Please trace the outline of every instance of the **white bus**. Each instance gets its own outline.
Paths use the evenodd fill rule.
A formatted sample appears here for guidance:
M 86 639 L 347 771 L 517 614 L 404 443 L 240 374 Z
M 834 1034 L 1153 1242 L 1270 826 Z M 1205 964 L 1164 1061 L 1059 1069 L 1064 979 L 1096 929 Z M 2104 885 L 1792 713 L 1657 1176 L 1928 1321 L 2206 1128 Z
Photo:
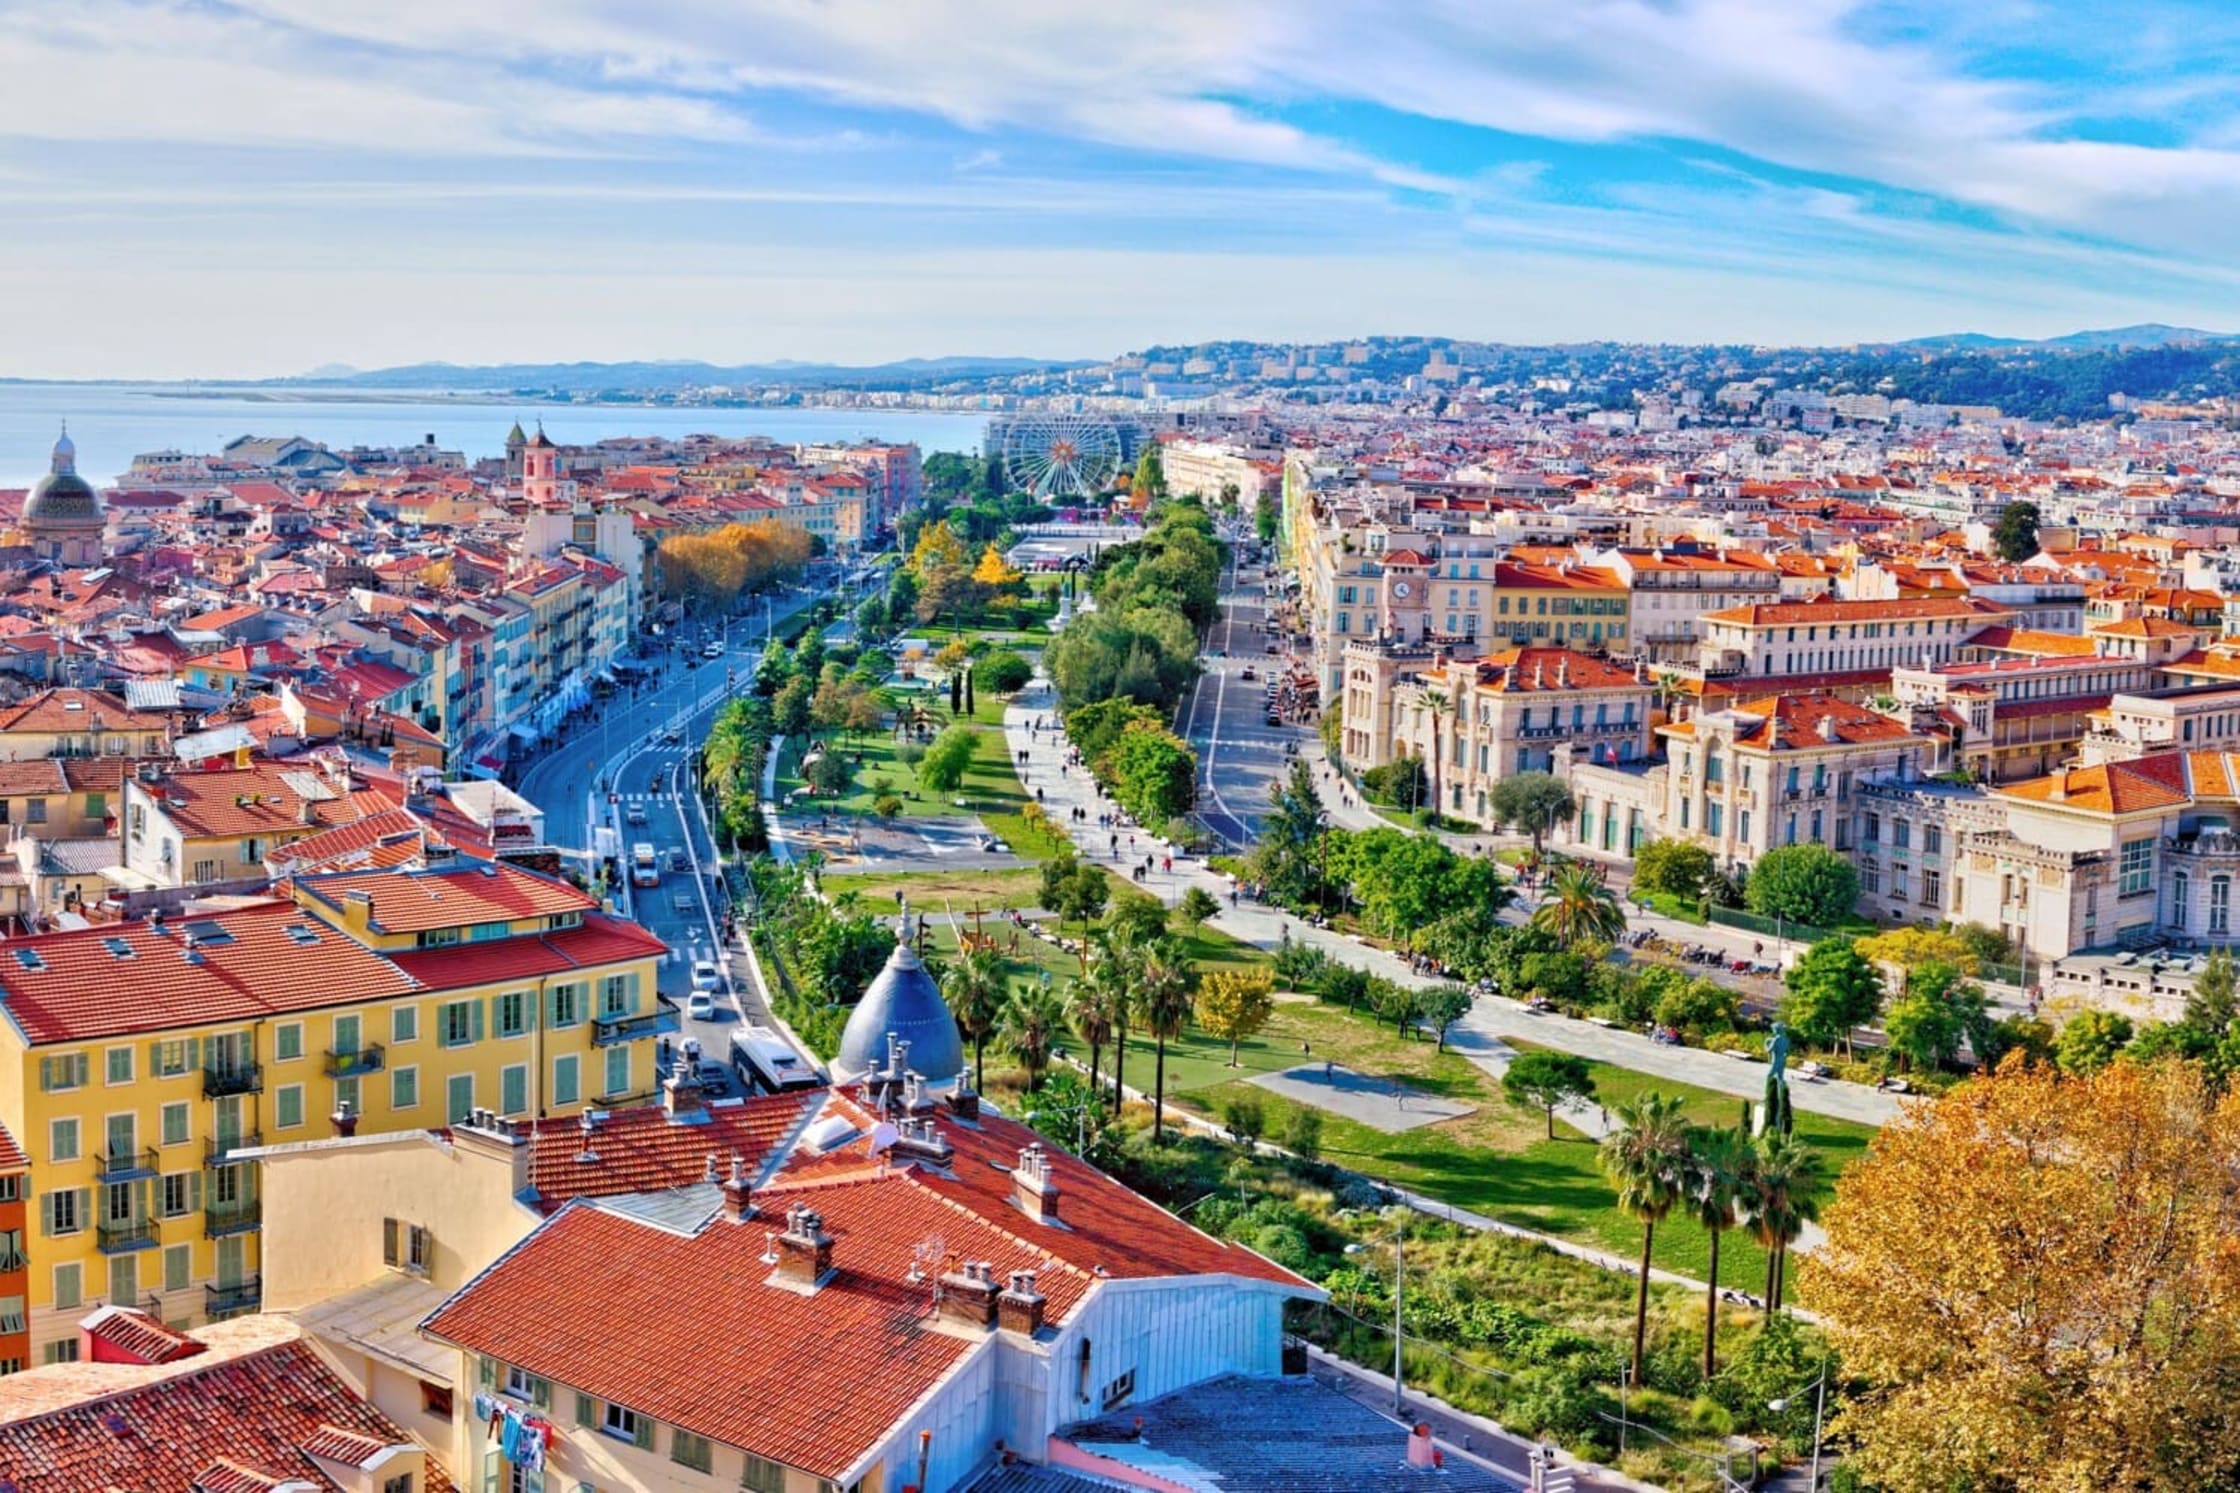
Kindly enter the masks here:
M 631 846 L 632 869 L 631 873 L 633 885 L 640 888 L 658 887 L 662 878 L 654 847 L 650 843 L 638 842 Z
M 743 1087 L 774 1093 L 818 1087 L 824 1083 L 824 1077 L 813 1064 L 806 1061 L 773 1029 L 760 1026 L 747 1026 L 734 1033 L 732 1041 L 732 1065 Z

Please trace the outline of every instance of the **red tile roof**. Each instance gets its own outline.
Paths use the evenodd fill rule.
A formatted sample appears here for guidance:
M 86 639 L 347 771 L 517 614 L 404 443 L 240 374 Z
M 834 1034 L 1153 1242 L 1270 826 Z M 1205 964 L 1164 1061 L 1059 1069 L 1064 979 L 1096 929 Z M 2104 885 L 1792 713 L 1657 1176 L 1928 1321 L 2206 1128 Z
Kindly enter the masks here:
M 1854 622 L 1982 619 L 1987 622 L 2012 615 L 2009 609 L 1980 599 L 1965 596 L 1863 601 L 1848 601 L 1822 597 L 1800 602 L 1750 604 L 1704 614 L 1704 621 L 1751 626 L 1798 625 Z
M 336 1488 L 306 1447 L 378 1439 L 383 1446 L 410 1446 L 409 1437 L 357 1395 L 301 1340 L 289 1340 L 241 1353 L 216 1347 L 232 1323 L 203 1331 L 214 1343 L 210 1354 L 155 1370 L 112 1364 L 59 1365 L 16 1375 L 0 1403 L 58 1386 L 83 1389 L 60 1407 L 0 1423 L 0 1485 L 30 1493 L 187 1493 L 193 1488 L 258 1492 L 294 1479 L 324 1490 Z M 453 1493 L 454 1483 L 432 1457 L 420 1485 L 429 1493 Z
M 462 864 L 403 871 L 346 872 L 303 878 L 296 883 L 298 891 L 340 912 L 353 892 L 363 892 L 373 899 L 372 924 L 380 932 L 394 934 L 596 910 L 598 901 L 565 881 L 504 862 L 470 861 Z
M 640 1106 L 606 1113 L 588 1137 L 577 1119 L 537 1121 L 530 1135 L 529 1183 L 541 1207 L 552 1211 L 574 1199 L 677 1188 L 703 1181 L 709 1155 L 717 1156 L 719 1171 L 727 1172 L 730 1156 L 741 1156 L 753 1176 L 776 1146 L 799 1126 L 822 1095 L 810 1093 L 721 1101 L 706 1105 L 704 1122 L 673 1122 L 660 1106 Z
M 173 1329 L 136 1309 L 112 1305 L 98 1311 L 81 1322 L 81 1327 L 131 1361 L 147 1364 L 164 1363 L 198 1355 L 206 1351 L 204 1343 L 190 1335 Z

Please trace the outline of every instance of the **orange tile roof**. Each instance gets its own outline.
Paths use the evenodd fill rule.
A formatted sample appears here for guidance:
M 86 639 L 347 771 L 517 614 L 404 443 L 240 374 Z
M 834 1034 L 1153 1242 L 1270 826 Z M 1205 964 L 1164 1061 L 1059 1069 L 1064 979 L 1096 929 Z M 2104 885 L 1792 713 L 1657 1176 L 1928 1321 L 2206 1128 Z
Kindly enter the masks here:
M 106 691 L 71 688 L 43 690 L 12 706 L 0 708 L 0 733 L 51 734 L 79 734 L 97 731 L 166 734 L 171 727 L 171 718 L 163 713 L 133 711 L 121 696 Z
M 1978 648 L 2033 655 L 2089 657 L 2098 656 L 2099 650 L 2089 637 L 2040 630 L 1993 626 L 1971 637 L 1964 646 L 1973 649 Z
M 2070 769 L 1996 789 L 2007 797 L 2107 814 L 2124 814 L 2182 806 L 2194 799 L 2188 753 L 2170 752 L 2086 768 Z M 2224 782 L 2226 792 L 2230 790 L 2230 773 L 2214 754 L 2199 754 L 2212 760 L 2202 775 Z
M 372 926 L 382 933 L 394 934 L 592 911 L 599 906 L 596 898 L 562 880 L 506 862 L 472 861 L 401 871 L 340 872 L 296 879 L 297 891 L 340 913 L 354 891 L 373 898 Z
M 1800 602 L 1750 604 L 1704 614 L 1705 621 L 1754 626 L 1799 625 L 1852 622 L 1934 620 L 1974 618 L 1990 620 L 2011 615 L 2010 609 L 1973 597 L 1942 597 L 1865 601 L 1848 601 L 1820 597 Z
M 15 1375 L 0 1393 L 0 1414 L 14 1413 L 0 1425 L 0 1472 L 20 1493 L 190 1493 L 190 1489 L 267 1489 L 290 1479 L 324 1490 L 338 1487 L 311 1458 L 310 1447 L 338 1445 L 337 1435 L 379 1441 L 382 1446 L 411 1446 L 406 1434 L 348 1387 L 288 1325 L 268 1319 L 246 1319 L 197 1330 L 212 1345 L 209 1353 L 160 1366 L 102 1363 L 58 1365 Z M 422 1486 L 426 1493 L 453 1493 L 454 1485 L 437 1459 L 428 1458 Z
M 1624 688 L 1647 689 L 1633 671 L 1567 648 L 1518 647 L 1485 656 L 1475 664 L 1479 689 L 1497 693 L 1542 693 L 1560 690 L 1586 690 Z M 1515 669 L 1515 683 L 1508 682 L 1508 669 Z
M 1758 720 L 1734 733 L 1737 745 L 1772 751 L 1824 749 L 1835 744 L 1858 745 L 1916 739 L 1909 726 L 1865 707 L 1825 694 L 1778 694 L 1745 701 L 1739 700 L 1724 708 Z M 1666 735 L 1690 738 L 1697 734 L 1691 721 L 1664 728 Z M 1833 728 L 1833 741 L 1821 734 L 1824 724 Z M 1770 724 L 1778 722 L 1777 738 L 1769 732 Z
M 588 1137 L 577 1119 L 538 1121 L 530 1131 L 529 1183 L 541 1208 L 551 1211 L 577 1198 L 678 1188 L 703 1180 L 709 1155 L 718 1156 L 719 1170 L 727 1169 L 730 1156 L 742 1156 L 753 1176 L 780 1142 L 795 1130 L 823 1095 L 814 1092 L 717 1101 L 705 1106 L 705 1119 L 694 1123 L 673 1122 L 658 1104 L 606 1112 Z

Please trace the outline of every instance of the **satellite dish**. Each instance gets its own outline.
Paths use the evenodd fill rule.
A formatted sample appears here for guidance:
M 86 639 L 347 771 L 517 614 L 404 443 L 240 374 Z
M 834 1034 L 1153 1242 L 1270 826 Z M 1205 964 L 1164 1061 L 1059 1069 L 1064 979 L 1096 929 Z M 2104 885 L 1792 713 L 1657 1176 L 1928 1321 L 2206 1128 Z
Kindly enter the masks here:
M 872 1155 L 879 1155 L 890 1149 L 899 1136 L 899 1130 L 890 1122 L 882 1121 L 876 1126 L 871 1135 L 869 1148 Z

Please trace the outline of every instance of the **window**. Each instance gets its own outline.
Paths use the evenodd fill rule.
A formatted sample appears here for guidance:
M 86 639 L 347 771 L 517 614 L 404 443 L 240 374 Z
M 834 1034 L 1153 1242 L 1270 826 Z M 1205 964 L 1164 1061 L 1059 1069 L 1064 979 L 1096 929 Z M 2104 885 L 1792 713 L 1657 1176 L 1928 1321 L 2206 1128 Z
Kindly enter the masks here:
M 554 1061 L 551 1101 L 556 1106 L 573 1105 L 580 1099 L 580 1058 L 575 1055 L 563 1055 Z
M 428 1230 L 422 1226 L 394 1218 L 384 1218 L 383 1223 L 383 1253 L 385 1266 L 423 1275 L 427 1273 L 432 1250 L 432 1240 Z M 520 1369 L 510 1369 L 508 1374 L 520 1374 Z
M 2210 888 L 2209 930 L 2210 934 L 2224 934 L 2230 931 L 2231 878 L 2223 876 L 2212 877 Z
M 80 1123 L 75 1117 L 50 1121 L 50 1160 L 57 1162 L 67 1162 L 79 1159 L 81 1152 Z
M 385 1479 L 383 1486 L 383 1493 L 413 1493 L 413 1475 L 409 1472 Z
M 500 1112 L 509 1115 L 521 1113 L 527 1109 L 526 1083 L 528 1069 L 523 1065 L 510 1065 L 501 1070 L 501 1094 L 499 1106 Z
M 583 987 L 572 985 L 555 986 L 551 991 L 552 1015 L 550 1024 L 556 1027 L 569 1027 L 580 1023 L 584 1018 Z
M 1135 1375 L 1132 1367 L 1105 1385 L 1102 1395 L 1102 1407 L 1108 1411 L 1124 1403 L 1132 1396 L 1135 1386 Z
M 784 1465 L 748 1452 L 742 1472 L 741 1487 L 749 1493 L 786 1493 L 786 1469 Z
M 1940 855 L 1942 848 L 1942 827 L 1934 824 L 1928 824 L 1923 826 L 1922 839 L 1922 849 L 1926 855 Z
M 604 1408 L 600 1429 L 610 1435 L 630 1442 L 642 1448 L 651 1449 L 654 1443 L 653 1421 L 621 1405 L 609 1403 Z
M 1870 812 L 1864 816 L 1862 836 L 1863 843 L 1867 845 L 1879 844 L 1881 823 L 1879 814 Z
M 526 1033 L 529 1027 L 529 997 L 527 992 L 504 992 L 496 998 L 495 1030 L 497 1036 L 502 1038 L 518 1036 Z
M 186 1244 L 166 1246 L 163 1252 L 163 1289 L 167 1292 L 185 1291 L 191 1283 L 191 1246 Z
M 2119 866 L 2119 896 L 2126 897 L 2151 892 L 2154 840 L 2152 836 L 2123 842 L 2120 849 Z
M 615 975 L 606 977 L 601 982 L 600 1014 L 604 1019 L 628 1015 L 634 1009 L 636 979 L 635 975 Z
M 0 1298 L 0 1332 L 19 1333 L 26 1330 L 25 1299 L 21 1296 Z
M 507 1365 L 504 1372 L 503 1392 L 511 1397 L 540 1406 L 550 1405 L 550 1382 L 515 1365 Z
M 1910 849 L 1911 835 L 1911 825 L 1909 820 L 1902 818 L 1895 818 L 1892 822 L 1892 844 L 1898 850 Z
M 678 1428 L 671 1433 L 671 1458 L 673 1462 L 703 1473 L 712 1471 L 712 1449 L 708 1439 Z
M 471 1044 L 481 1039 L 483 1031 L 483 1007 L 479 999 L 446 1003 L 439 1007 L 439 1041 L 442 1046 L 453 1047 Z
M 137 1271 L 138 1261 L 137 1255 L 128 1253 L 111 1258 L 108 1264 L 108 1298 L 111 1303 L 120 1305 L 137 1304 L 139 1296 Z
M 41 1088 L 44 1092 L 66 1091 L 86 1086 L 89 1080 L 89 1059 L 86 1053 L 74 1053 L 42 1058 L 40 1062 Z
M 24 1251 L 23 1234 L 20 1229 L 0 1230 L 0 1272 L 22 1270 L 27 1265 L 27 1257 Z
M 107 1049 L 105 1056 L 105 1082 L 110 1085 L 130 1084 L 134 1078 L 133 1049 L 128 1046 Z
M 2173 930 L 2182 931 L 2187 927 L 2190 878 L 2183 872 L 2175 874 L 2172 880 L 2172 905 L 2170 922 Z
M 280 1086 L 275 1092 L 275 1128 L 284 1129 L 300 1127 L 304 1122 L 304 1101 L 303 1086 L 299 1084 Z
M 76 1262 L 55 1265 L 53 1273 L 53 1293 L 54 1305 L 59 1309 L 74 1309 L 82 1305 L 82 1264 Z
M 181 1217 L 194 1210 L 194 1193 L 198 1190 L 199 1174 L 182 1172 L 164 1174 L 159 1180 L 157 1205 L 161 1216 L 167 1218 Z
M 151 1067 L 156 1077 L 171 1077 L 186 1074 L 194 1067 L 194 1039 L 158 1042 L 152 1046 Z
M 418 1105 L 417 1067 L 408 1066 L 392 1070 L 390 1076 L 391 1090 L 390 1107 L 396 1110 L 409 1110 Z
M 276 1026 L 275 1043 L 275 1061 L 286 1061 L 300 1059 L 303 1055 L 303 1028 L 301 1023 L 289 1023 Z
M 606 1075 L 605 1094 L 611 1097 L 627 1093 L 630 1087 L 630 1048 L 626 1045 L 618 1045 L 607 1050 L 605 1061 Z
M 391 1010 L 391 1043 L 401 1043 L 417 1040 L 417 1007 L 401 1006 Z
M 446 1123 L 462 1123 L 468 1119 L 474 1107 L 473 1075 L 469 1074 L 451 1075 L 446 1084 Z
M 1935 907 L 1941 905 L 1941 871 L 1934 868 L 1924 868 L 1922 872 L 1920 903 L 1925 906 Z
M 79 1358 L 79 1343 L 75 1337 L 48 1343 L 43 1350 L 43 1360 L 46 1365 L 77 1362 Z M 74 1306 L 78 1304 L 75 1300 L 71 1303 Z
M 450 1386 L 420 1380 L 420 1388 L 423 1412 L 447 1421 L 453 1415 L 453 1395 Z
M 184 1101 L 175 1101 L 162 1104 L 160 1111 L 160 1124 L 161 1144 L 165 1146 L 184 1145 L 190 1140 L 190 1105 Z
M 36 824 L 47 823 L 47 805 L 45 799 L 33 798 L 26 801 L 26 822 Z

